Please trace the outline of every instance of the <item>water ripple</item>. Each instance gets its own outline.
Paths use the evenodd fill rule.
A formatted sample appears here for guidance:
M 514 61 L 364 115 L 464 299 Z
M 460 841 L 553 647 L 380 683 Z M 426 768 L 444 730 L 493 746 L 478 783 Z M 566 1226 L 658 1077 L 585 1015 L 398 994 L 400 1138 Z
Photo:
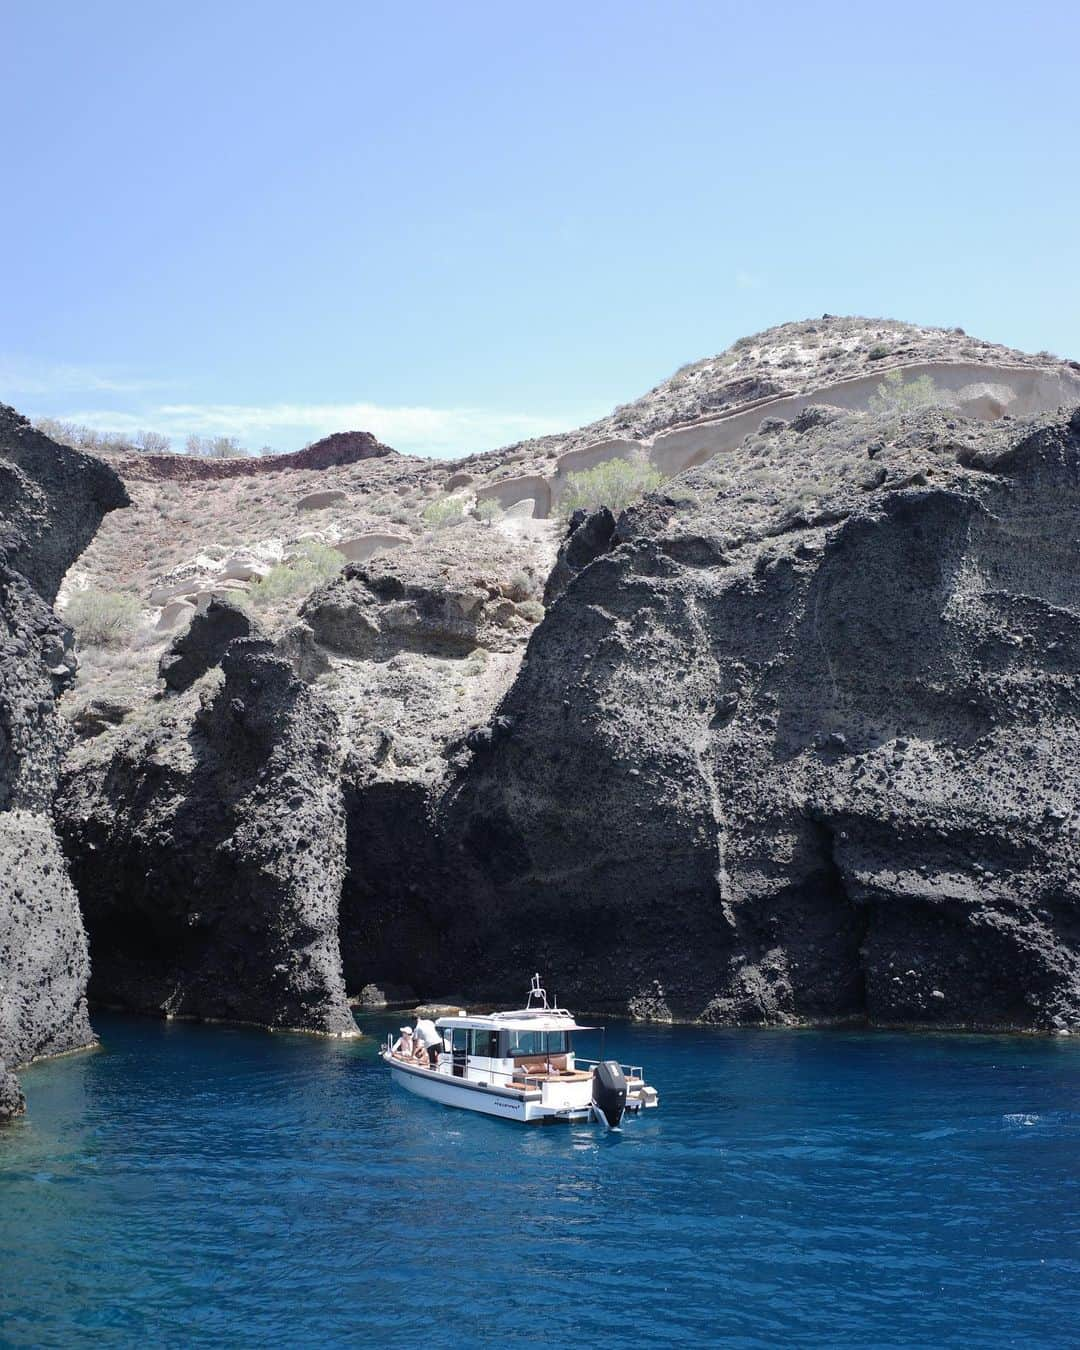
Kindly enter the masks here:
M 1079 1046 L 1005 1038 L 613 1028 L 609 1050 L 647 1065 L 661 1092 L 662 1108 L 611 1137 L 589 1127 L 529 1129 L 455 1113 L 409 1097 L 388 1083 L 371 1041 L 344 1045 L 233 1029 L 179 1026 L 100 1017 L 105 1051 L 33 1067 L 24 1077 L 32 1114 L 0 1135 L 0 1346 L 487 1345 L 520 1338 L 542 1347 L 572 1343 L 879 1346 L 1067 1346 L 1080 1311 Z

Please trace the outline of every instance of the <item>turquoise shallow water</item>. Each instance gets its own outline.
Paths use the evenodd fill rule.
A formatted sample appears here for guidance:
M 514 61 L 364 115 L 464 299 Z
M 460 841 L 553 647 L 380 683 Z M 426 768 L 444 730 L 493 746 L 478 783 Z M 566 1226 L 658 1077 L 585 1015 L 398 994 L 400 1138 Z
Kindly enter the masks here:
M 31 1116 L 0 1134 L 0 1345 L 313 1345 L 636 1344 L 891 1346 L 1069 1346 L 1080 1337 L 1080 1044 L 1029 1039 L 618 1027 L 608 1031 L 608 1051 L 646 1065 L 661 1094 L 661 1108 L 609 1138 L 593 1127 L 526 1128 L 428 1105 L 389 1085 L 372 1040 L 355 1044 L 99 1016 L 104 1050 L 33 1067 L 23 1075 Z

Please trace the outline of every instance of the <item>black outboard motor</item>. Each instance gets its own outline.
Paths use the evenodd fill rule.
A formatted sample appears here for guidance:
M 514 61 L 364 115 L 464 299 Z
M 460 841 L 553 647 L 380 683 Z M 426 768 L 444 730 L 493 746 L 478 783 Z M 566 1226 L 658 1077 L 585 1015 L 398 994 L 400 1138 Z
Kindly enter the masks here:
M 627 1084 L 625 1076 L 619 1063 L 615 1061 L 601 1061 L 595 1070 L 593 1080 L 593 1105 L 594 1113 L 599 1113 L 608 1129 L 616 1129 L 619 1125 L 625 1109 L 627 1096 Z

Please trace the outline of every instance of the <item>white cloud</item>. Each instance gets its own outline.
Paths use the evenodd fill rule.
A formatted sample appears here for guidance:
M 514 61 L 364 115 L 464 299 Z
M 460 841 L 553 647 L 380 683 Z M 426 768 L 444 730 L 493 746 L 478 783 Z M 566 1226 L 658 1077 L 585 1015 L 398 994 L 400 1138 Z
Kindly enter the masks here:
M 292 450 L 335 431 L 364 430 L 402 452 L 442 457 L 457 456 L 567 429 L 599 414 L 591 409 L 585 415 L 544 416 L 471 407 L 441 408 L 356 402 L 242 404 L 165 401 L 172 392 L 174 399 L 184 385 L 182 381 L 128 378 L 124 372 L 107 371 L 73 363 L 43 363 L 0 354 L 0 402 L 13 401 L 29 414 L 53 417 L 109 433 L 130 434 L 146 429 L 167 434 L 179 450 L 188 435 L 234 437 L 251 450 L 267 446 L 280 451 Z
M 465 454 L 540 435 L 565 430 L 574 420 L 473 408 L 442 409 L 420 406 L 389 406 L 360 402 L 315 404 L 279 403 L 270 405 L 167 403 L 132 411 L 88 409 L 60 413 L 61 418 L 107 432 L 130 433 L 146 428 L 169 434 L 180 449 L 187 434 L 233 436 L 252 449 L 268 444 L 279 450 L 290 449 L 338 430 L 365 430 L 400 451 L 443 457 Z
M 743 270 L 737 270 L 734 279 L 736 286 L 740 289 L 760 289 L 764 284 L 764 280 L 760 275 Z
M 166 386 L 166 382 L 122 377 L 103 373 L 92 368 L 75 364 L 38 365 L 0 356 L 0 399 L 15 397 L 44 397 L 77 393 L 136 393 Z

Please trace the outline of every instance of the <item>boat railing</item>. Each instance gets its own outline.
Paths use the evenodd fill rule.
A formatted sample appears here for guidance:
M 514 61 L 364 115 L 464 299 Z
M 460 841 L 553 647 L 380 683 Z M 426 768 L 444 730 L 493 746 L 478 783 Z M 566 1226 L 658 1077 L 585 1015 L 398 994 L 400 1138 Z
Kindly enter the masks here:
M 638 1065 L 620 1064 L 620 1067 L 625 1077 L 629 1079 L 634 1078 L 644 1080 L 644 1073 L 643 1066 Z M 575 1063 L 595 1068 L 603 1061 L 583 1058 L 583 1057 L 575 1056 Z
M 541 1088 L 544 1082 L 557 1081 L 542 1073 L 518 1072 L 496 1069 L 491 1066 L 484 1068 L 473 1062 L 468 1063 L 469 1082 L 487 1082 L 494 1087 L 503 1083 L 513 1086 L 521 1086 L 532 1085 L 537 1088 Z M 643 1073 L 640 1067 L 621 1066 L 625 1076 L 643 1078 Z M 585 1060 L 575 1055 L 575 1067 L 584 1066 L 595 1067 L 601 1062 L 596 1060 Z M 393 1034 L 387 1036 L 386 1051 L 393 1055 Z M 442 1046 L 439 1053 L 452 1061 L 452 1053 Z M 402 1062 L 420 1068 L 428 1067 L 406 1060 Z

